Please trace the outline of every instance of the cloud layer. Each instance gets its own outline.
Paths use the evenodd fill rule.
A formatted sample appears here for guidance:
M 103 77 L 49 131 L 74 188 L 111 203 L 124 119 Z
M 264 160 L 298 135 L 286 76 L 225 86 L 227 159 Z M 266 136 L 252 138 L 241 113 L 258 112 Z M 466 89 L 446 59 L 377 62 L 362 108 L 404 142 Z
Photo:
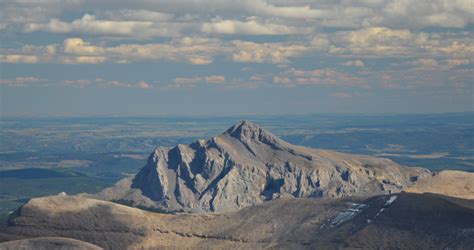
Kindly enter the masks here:
M 472 0 L 436 0 L 428 1 L 398 0 L 308 0 L 300 1 L 278 0 L 253 0 L 231 1 L 203 0 L 160 1 L 138 0 L 133 2 L 118 0 L 87 1 L 83 0 L 47 0 L 33 1 L 14 0 L 0 2 L 0 29 L 2 36 L 0 51 L 0 63 L 17 67 L 19 73 L 2 76 L 1 86 L 8 87 L 48 86 L 137 88 L 149 90 L 201 87 L 222 89 L 251 88 L 315 88 L 331 91 L 329 96 L 342 100 L 354 99 L 370 92 L 384 91 L 400 95 L 400 91 L 451 96 L 460 93 L 472 96 L 472 81 L 474 57 L 474 38 L 471 30 L 474 25 L 474 5 Z M 117 78 L 110 74 L 101 75 L 101 67 L 107 65 L 127 65 L 131 67 L 144 63 L 156 65 L 177 64 L 176 69 L 163 76 L 149 72 L 147 76 L 133 76 L 131 80 L 104 80 Z M 78 67 L 91 64 L 98 69 L 88 77 L 78 76 L 61 80 L 50 80 L 23 69 L 46 65 L 51 68 L 62 66 Z

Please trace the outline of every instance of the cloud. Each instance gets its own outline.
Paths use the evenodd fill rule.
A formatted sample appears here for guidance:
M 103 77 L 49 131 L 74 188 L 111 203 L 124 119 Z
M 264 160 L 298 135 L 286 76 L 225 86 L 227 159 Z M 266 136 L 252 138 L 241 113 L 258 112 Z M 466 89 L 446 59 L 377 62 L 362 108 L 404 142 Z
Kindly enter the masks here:
M 169 0 L 159 1 L 140 0 L 131 5 L 126 1 L 92 1 L 76 0 L 60 1 L 45 0 L 41 1 L 8 1 L 0 3 L 0 12 L 1 20 L 13 33 L 21 29 L 28 33 L 38 31 L 54 33 L 68 33 L 101 36 L 116 36 L 137 39 L 146 39 L 154 37 L 178 37 L 182 35 L 204 35 L 201 33 L 262 35 L 285 34 L 305 34 L 309 32 L 314 35 L 324 32 L 324 28 L 334 28 L 348 30 L 376 27 L 386 27 L 397 30 L 407 29 L 413 31 L 425 28 L 444 28 L 465 29 L 474 23 L 474 8 L 471 0 L 436 0 L 428 1 L 394 0 L 330 1 L 248 0 L 239 1 L 191 0 L 173 1 Z M 70 12 L 79 13 L 82 17 L 72 20 L 64 20 Z
M 174 36 L 178 35 L 176 28 L 170 25 L 164 26 L 156 26 L 152 21 L 123 21 L 103 20 L 99 20 L 93 15 L 89 14 L 85 14 L 81 19 L 77 19 L 71 22 L 65 22 L 55 18 L 51 19 L 48 23 L 29 23 L 24 25 L 24 31 L 29 33 L 31 32 L 42 31 L 54 33 L 74 33 L 94 35 L 119 36 L 144 38 L 158 36 Z
M 80 88 L 92 87 L 101 88 L 131 88 L 146 89 L 150 89 L 154 87 L 153 85 L 147 82 L 142 80 L 137 82 L 126 82 L 114 80 L 109 80 L 101 78 L 97 78 L 95 79 L 82 79 L 68 80 L 64 80 L 58 83 L 59 85 Z
M 91 46 L 89 42 L 85 42 L 80 38 L 69 38 L 65 40 L 64 41 L 64 52 L 79 55 L 100 55 L 104 53 L 105 51 L 103 48 L 95 46 Z
M 463 65 L 467 65 L 472 64 L 472 61 L 468 59 L 449 59 L 445 61 L 450 67 L 454 67 Z
M 191 57 L 187 60 L 192 64 L 197 65 L 204 65 L 211 64 L 213 61 L 213 59 L 209 57 L 202 56 L 200 57 Z
M 93 85 L 90 86 L 94 86 L 104 88 L 108 87 L 119 88 L 131 88 L 146 89 L 150 89 L 155 87 L 151 84 L 143 80 L 136 82 L 126 82 L 115 80 L 108 80 L 101 78 L 96 78 L 95 80 L 91 81 Z
M 171 21 L 176 16 L 171 13 L 167 13 L 156 11 L 152 11 L 144 9 L 134 10 L 136 9 L 122 9 L 120 10 L 110 10 L 102 11 L 98 12 L 100 16 L 107 18 L 108 20 L 121 21 L 141 21 L 162 22 Z
M 221 84 L 225 82 L 225 76 L 221 75 L 211 75 L 209 76 L 204 76 L 184 77 L 176 77 L 173 81 L 173 86 L 176 87 L 194 87 L 198 84 L 202 83 L 213 84 Z
M 261 0 L 223 1 L 207 0 L 158 1 L 138 0 L 132 3 L 122 0 L 109 1 L 58 0 L 24 1 L 0 1 L 0 27 L 3 37 L 0 52 L 0 63 L 5 64 L 49 64 L 35 67 L 58 69 L 56 64 L 163 63 L 192 64 L 184 66 L 191 76 L 162 79 L 174 86 L 199 86 L 222 88 L 236 88 L 316 86 L 320 88 L 332 88 L 333 92 L 357 95 L 353 88 L 373 88 L 383 91 L 435 90 L 439 92 L 447 89 L 468 90 L 472 85 L 472 67 L 474 55 L 474 39 L 471 32 L 474 21 L 474 6 L 471 0 L 441 0 L 423 1 L 401 0 L 369 0 L 317 1 Z M 139 79 L 130 82 L 104 79 L 78 79 L 61 82 L 44 80 L 14 79 L 2 80 L 3 85 L 20 86 L 44 86 L 59 85 L 89 88 L 158 88 L 162 86 Z M 237 70 L 238 77 L 212 72 L 214 66 L 226 72 Z M 28 66 L 16 65 L 20 69 Z
M 220 40 L 195 37 L 186 37 L 179 39 L 174 39 L 168 42 L 164 43 L 132 44 L 122 44 L 110 47 L 92 44 L 80 38 L 69 38 L 64 41 L 62 47 L 56 44 L 44 46 L 27 45 L 19 49 L 0 49 L 0 61 L 7 63 L 54 63 L 77 64 L 84 63 L 95 64 L 107 62 L 118 63 L 129 63 L 147 61 L 174 61 L 200 65 L 213 63 L 213 56 L 229 53 L 230 48 L 222 44 Z
M 372 27 L 351 31 L 343 31 L 337 32 L 329 37 L 331 44 L 328 52 L 334 56 L 344 56 L 370 58 L 377 57 L 394 58 L 407 57 L 405 58 L 422 57 L 437 57 L 441 56 L 459 59 L 465 59 L 474 56 L 474 39 L 468 36 L 464 33 L 439 33 L 415 32 L 405 29 L 392 29 L 385 27 Z
M 210 75 L 212 76 L 207 76 L 203 79 L 205 79 L 205 82 L 210 83 L 214 83 L 218 84 L 226 82 L 225 81 L 225 77 L 221 75 Z
M 11 79 L 0 79 L 0 85 L 3 85 L 11 87 L 22 87 L 35 86 L 39 87 L 58 86 L 80 88 L 128 88 L 149 89 L 154 88 L 154 85 L 150 83 L 143 80 L 135 82 L 128 82 L 113 80 L 109 80 L 101 78 L 89 79 L 77 79 L 55 80 L 51 80 L 30 76 L 21 76 Z
M 245 6 L 249 12 L 256 14 L 262 14 L 267 16 L 288 18 L 297 19 L 316 18 L 324 16 L 324 12 L 325 11 L 311 8 L 309 5 L 299 6 L 277 6 L 261 0 L 255 1 L 244 1 Z
M 65 61 L 66 63 L 70 63 L 87 64 L 98 64 L 103 63 L 107 60 L 106 59 L 105 57 L 95 56 L 78 56 L 80 57 L 75 57 L 73 62 L 66 60 Z
M 447 43 L 436 46 L 431 46 L 427 47 L 428 51 L 434 54 L 443 54 L 447 56 L 452 57 L 470 58 L 474 57 L 474 39 L 470 38 L 465 41 L 463 41 L 455 40 Z
M 459 66 L 468 65 L 469 65 L 473 62 L 469 59 L 451 59 L 439 60 L 431 58 L 421 58 L 414 60 L 407 62 L 407 64 L 414 70 L 421 70 L 428 71 L 432 70 L 443 71 L 448 71 Z
M 37 56 L 33 55 L 27 55 L 13 54 L 10 54 L 6 55 L 0 55 L 0 62 L 7 63 L 25 63 L 29 64 L 38 63 L 40 60 Z
M 394 0 L 396 1 L 385 1 L 381 14 L 385 16 L 384 23 L 388 24 L 411 27 L 411 28 L 432 27 L 457 28 L 462 28 L 473 22 L 474 8 L 471 0 L 464 0 L 442 1 L 444 0 L 426 1 Z
M 368 88 L 368 83 L 362 78 L 356 75 L 351 74 L 339 71 L 330 68 L 307 70 L 292 68 L 273 77 L 272 81 L 276 84 L 286 87 L 294 87 L 303 85 L 310 86 L 343 86 L 347 87 Z
M 55 16 L 61 15 L 64 11 L 74 9 L 79 9 L 84 2 L 83 0 L 52 0 L 30 1 L 22 1 L 16 0 L 14 1 L 4 1 L 0 2 L 0 16 L 2 20 L 6 20 L 11 24 L 21 24 L 31 22 L 42 22 L 47 21 L 50 17 Z
M 283 64 L 289 63 L 291 58 L 299 57 L 313 51 L 319 51 L 318 46 L 323 46 L 321 42 L 317 45 L 300 43 L 299 44 L 287 43 L 260 43 L 237 40 L 227 41 L 223 41 L 219 39 L 213 39 L 197 37 L 186 37 L 179 39 L 174 39 L 165 43 L 133 44 L 122 44 L 110 47 L 95 45 L 80 38 L 68 38 L 63 43 L 62 48 L 55 45 L 49 45 L 35 48 L 28 51 L 22 50 L 23 53 L 29 53 L 38 54 L 30 63 L 48 62 L 72 64 L 77 63 L 85 63 L 94 64 L 107 62 L 120 63 L 129 63 L 145 61 L 169 61 L 184 62 L 197 65 L 211 64 L 216 56 L 222 56 L 235 62 L 248 63 L 260 63 Z M 15 56 L 4 55 L 3 57 L 8 57 L 10 63 Z M 6 53 L 15 52 L 19 51 L 6 51 Z M 64 53 L 57 53 L 61 51 Z
M 404 45 L 406 45 L 415 39 L 413 34 L 408 30 L 395 30 L 383 27 L 373 27 L 349 32 L 341 32 L 337 34 L 334 40 L 338 46 L 331 49 L 331 53 L 373 54 L 380 55 L 405 55 L 409 54 L 411 47 Z
M 109 56 L 117 61 L 120 60 L 126 60 L 130 62 L 137 61 L 172 61 L 187 62 L 193 64 L 208 64 L 212 63 L 214 55 L 221 54 L 226 49 L 222 47 L 220 40 L 216 39 L 212 39 L 192 37 L 183 37 L 185 38 L 173 40 L 167 43 L 147 44 L 126 44 L 113 47 L 107 47 L 105 50 Z
M 144 89 L 149 89 L 154 87 L 150 84 L 144 81 L 139 81 L 136 85 L 137 88 Z
M 87 63 L 92 64 L 107 63 L 164 62 L 182 62 L 197 65 L 205 65 L 212 64 L 217 57 L 234 62 L 243 63 L 276 64 L 282 66 L 289 66 L 294 59 L 305 57 L 334 57 L 348 60 L 341 65 L 357 67 L 363 67 L 368 59 L 377 58 L 435 58 L 454 60 L 470 60 L 474 54 L 474 40 L 468 37 L 464 37 L 464 33 L 430 34 L 424 32 L 414 33 L 408 30 L 395 30 L 383 27 L 376 27 L 350 31 L 342 31 L 314 36 L 306 36 L 294 41 L 276 42 L 261 42 L 190 36 L 168 39 L 161 42 L 142 43 L 116 42 L 103 42 L 94 44 L 82 38 L 76 37 L 65 39 L 62 44 L 51 44 L 42 46 L 32 45 L 26 45 L 18 49 L 12 48 L 0 49 L 0 60 L 5 63 L 55 63 L 76 64 Z
M 306 34 L 311 32 L 311 29 L 307 28 L 301 28 L 293 27 L 285 25 L 277 24 L 267 22 L 263 23 L 251 19 L 246 21 L 230 20 L 215 20 L 212 22 L 204 23 L 201 27 L 201 31 L 206 33 L 229 34 L 238 34 L 261 35 L 276 35 L 299 34 Z
M 347 61 L 343 63 L 342 64 L 342 65 L 347 66 L 362 67 L 366 66 L 365 65 L 363 61 L 359 60 L 354 60 L 356 61 Z
M 438 64 L 437 60 L 429 58 L 425 59 L 426 58 L 421 58 L 408 63 L 418 69 L 433 69 L 438 68 L 439 64 Z
M 64 41 L 63 45 L 65 53 L 75 55 L 74 57 L 68 56 L 62 58 L 62 62 L 68 64 L 97 64 L 106 62 L 107 58 L 104 56 L 99 56 L 105 54 L 106 50 L 105 48 L 94 46 L 89 43 L 84 41 L 80 38 L 69 38 Z
M 178 87 L 195 86 L 197 83 L 202 81 L 202 78 L 200 77 L 178 77 L 176 78 L 175 78 L 173 82 L 174 82 L 174 86 Z
M 82 88 L 89 86 L 94 83 L 92 82 L 94 81 L 83 79 L 80 79 L 76 80 L 65 80 L 61 83 L 63 83 L 63 85 L 68 86 Z
M 317 51 L 324 51 L 328 50 L 331 44 L 331 43 L 329 40 L 327 35 L 323 35 L 319 34 L 320 35 L 315 36 L 311 39 L 308 46 Z
M 45 46 L 25 45 L 18 49 L 12 48 L 0 48 L 0 62 L 5 63 L 20 63 L 31 64 L 42 63 L 46 62 L 50 60 L 54 57 L 56 53 L 56 49 L 57 45 L 55 44 L 51 44 Z
M 290 58 L 300 56 L 311 49 L 309 47 L 301 44 L 281 43 L 258 43 L 238 40 L 231 43 L 234 45 L 234 50 L 232 54 L 232 60 L 236 62 L 268 63 L 281 64 L 288 63 Z
M 46 80 L 35 77 L 29 76 L 20 76 L 22 77 L 17 77 L 13 79 L 0 79 L 0 85 L 4 85 L 12 87 L 24 87 L 30 85 L 37 85 L 45 83 L 45 81 Z
M 367 72 L 365 79 L 372 83 L 374 87 L 380 87 L 384 89 L 395 90 L 409 90 L 438 91 L 455 90 L 459 92 L 467 93 L 472 85 L 472 75 L 474 72 L 470 67 L 457 67 L 449 64 L 448 60 L 438 60 L 431 58 L 422 58 L 414 60 L 408 60 L 395 68 L 372 71 Z

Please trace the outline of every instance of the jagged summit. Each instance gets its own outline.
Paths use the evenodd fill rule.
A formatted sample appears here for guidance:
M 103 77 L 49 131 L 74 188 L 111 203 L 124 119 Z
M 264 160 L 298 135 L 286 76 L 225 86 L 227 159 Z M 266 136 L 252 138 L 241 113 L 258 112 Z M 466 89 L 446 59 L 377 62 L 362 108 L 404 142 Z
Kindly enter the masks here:
M 226 133 L 236 137 L 239 137 L 246 133 L 251 133 L 262 132 L 269 133 L 256 124 L 248 120 L 240 120 L 227 130 Z
M 241 120 L 228 129 L 223 135 L 228 135 L 245 143 L 250 141 L 266 143 L 274 147 L 278 144 L 288 144 L 276 136 L 261 127 L 253 122 L 246 120 Z
M 251 138 L 255 139 L 261 137 L 259 136 L 271 137 L 275 137 L 274 135 L 267 131 L 262 128 L 256 124 L 250 121 L 246 120 L 241 120 L 228 129 L 225 133 L 228 134 L 233 137 L 238 139 L 245 138 Z
M 211 211 L 230 211 L 286 196 L 299 197 L 331 197 L 362 196 L 398 192 L 426 176 L 431 176 L 427 169 L 403 167 L 387 159 L 358 155 L 354 155 L 293 145 L 284 141 L 250 121 L 240 121 L 222 134 L 209 140 L 202 140 L 186 145 L 181 144 L 175 147 L 159 147 L 150 156 L 146 166 L 132 179 L 123 180 L 115 186 L 100 193 L 98 198 L 110 200 L 120 200 L 136 206 L 155 207 L 171 210 L 182 210 L 194 212 Z

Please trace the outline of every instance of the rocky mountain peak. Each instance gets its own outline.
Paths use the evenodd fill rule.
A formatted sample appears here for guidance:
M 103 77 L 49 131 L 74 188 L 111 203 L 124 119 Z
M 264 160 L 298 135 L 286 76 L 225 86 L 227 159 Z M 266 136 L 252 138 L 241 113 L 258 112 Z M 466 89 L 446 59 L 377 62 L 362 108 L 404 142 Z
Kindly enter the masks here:
M 172 148 L 157 148 L 152 154 L 146 166 L 132 179 L 128 179 L 109 189 L 102 191 L 99 198 L 124 201 L 132 205 L 176 211 L 202 212 L 209 211 L 231 211 L 282 197 L 294 197 L 301 198 L 364 196 L 399 192 L 420 179 L 430 175 L 429 170 L 401 166 L 389 160 L 367 156 L 345 154 L 327 150 L 314 149 L 293 145 L 282 140 L 250 121 L 240 121 L 222 134 L 209 140 L 187 145 L 181 144 Z
M 241 141 L 258 141 L 266 143 L 275 143 L 281 140 L 276 136 L 254 123 L 250 121 L 246 120 L 241 120 L 228 129 L 224 134 L 228 134 L 232 137 Z

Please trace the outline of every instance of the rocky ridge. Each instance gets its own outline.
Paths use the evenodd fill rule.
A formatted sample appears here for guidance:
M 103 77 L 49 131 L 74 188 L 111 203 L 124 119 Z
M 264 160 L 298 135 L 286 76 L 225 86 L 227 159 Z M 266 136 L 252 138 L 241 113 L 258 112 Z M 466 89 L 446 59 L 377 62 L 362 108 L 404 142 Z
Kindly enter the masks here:
M 181 144 L 171 148 L 159 147 L 149 157 L 146 165 L 135 177 L 122 180 L 113 187 L 109 188 L 94 196 L 101 199 L 119 201 L 136 206 L 177 211 L 201 212 L 212 211 L 231 211 L 283 197 L 314 198 L 324 197 L 337 198 L 352 196 L 369 196 L 399 192 L 424 178 L 432 175 L 431 171 L 421 168 L 410 168 L 399 165 L 388 159 L 359 155 L 348 154 L 293 145 L 284 141 L 250 121 L 240 121 L 220 135 L 209 140 L 200 140 L 188 145 Z
M 11 217 L 7 227 L 0 229 L 6 241 L 10 235 L 13 239 L 37 237 L 66 237 L 88 242 L 107 249 L 155 249 L 170 248 L 174 249 L 207 248 L 258 249 L 262 248 L 285 249 L 338 249 L 342 248 L 381 249 L 401 248 L 408 249 L 472 249 L 474 245 L 474 201 L 429 194 L 400 193 L 389 195 L 377 196 L 365 199 L 353 197 L 337 199 L 282 198 L 232 212 L 220 213 L 193 213 L 164 214 L 149 212 L 105 201 L 64 195 L 38 198 L 32 199 Z
M 464 172 L 462 171 L 446 170 L 435 174 L 432 178 L 426 178 L 409 187 L 405 190 L 406 192 L 419 193 L 435 193 L 453 197 L 456 197 L 466 199 L 474 199 L 474 173 Z

